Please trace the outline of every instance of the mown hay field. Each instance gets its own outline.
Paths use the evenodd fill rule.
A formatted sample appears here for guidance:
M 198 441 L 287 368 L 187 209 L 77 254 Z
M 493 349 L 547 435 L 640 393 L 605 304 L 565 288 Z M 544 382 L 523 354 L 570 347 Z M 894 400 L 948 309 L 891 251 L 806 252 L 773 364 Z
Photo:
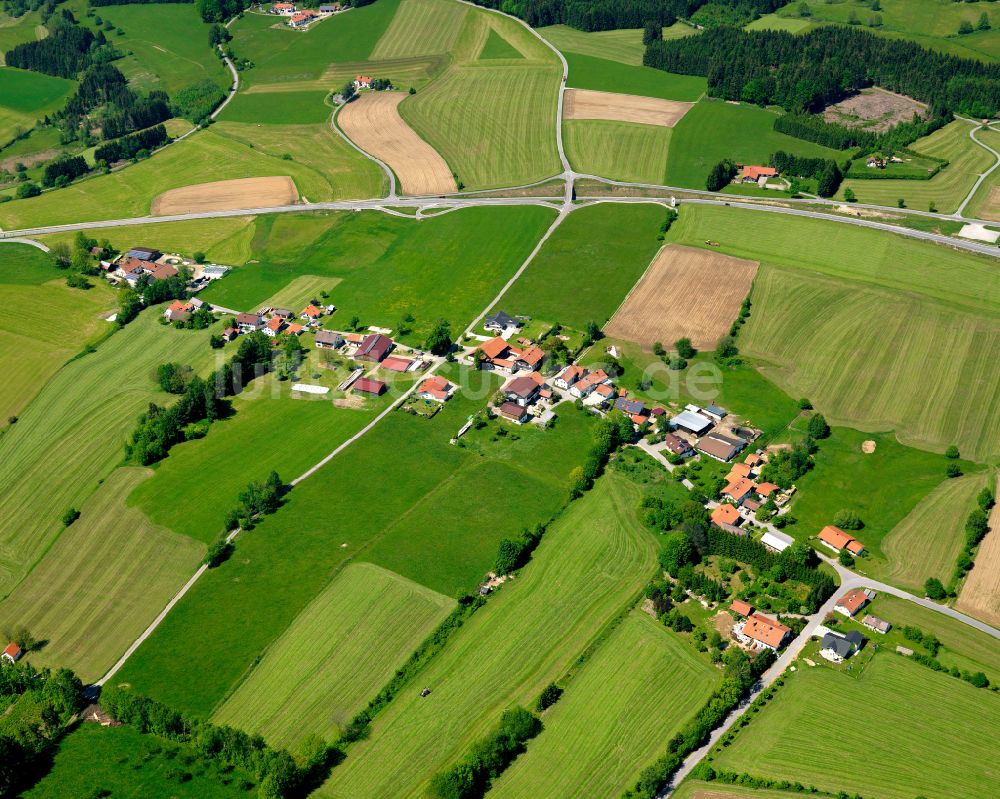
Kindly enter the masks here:
M 171 397 L 160 390 L 154 378 L 157 365 L 172 359 L 201 369 L 209 363 L 208 331 L 177 330 L 159 325 L 155 307 L 101 344 L 95 352 L 67 364 L 49 381 L 0 440 L 0 513 L 6 522 L 0 529 L 0 597 L 9 593 L 64 530 L 60 518 L 72 506 L 78 507 L 123 458 L 122 447 L 138 416 L 152 400 L 164 405 Z
M 706 79 L 700 76 L 682 75 L 644 66 L 631 66 L 601 57 L 568 53 L 565 57 L 569 68 L 568 87 L 577 89 L 624 93 L 672 101 L 695 102 L 705 94 L 707 87 Z
M 623 181 L 662 184 L 665 175 L 671 132 L 668 127 L 601 120 L 563 120 L 564 145 L 571 165 L 578 172 Z
M 273 126 L 267 131 L 272 140 L 257 146 L 261 131 L 255 124 L 229 122 L 217 124 L 159 152 L 149 159 L 121 171 L 81 181 L 61 190 L 45 193 L 38 197 L 6 203 L 0 207 L 0 225 L 6 229 L 148 215 L 153 198 L 168 190 L 208 182 L 235 178 L 287 176 L 293 179 L 302 197 L 315 201 L 379 196 L 382 192 L 383 178 L 376 165 L 354 150 L 326 126 Z M 287 152 L 291 160 L 282 157 Z
M 388 28 L 378 41 L 370 55 L 372 61 L 387 59 L 443 53 L 448 53 L 452 48 L 460 32 L 467 14 L 471 13 L 470 7 L 450 0 L 402 0 Z
M 0 627 L 26 626 L 39 639 L 47 642 L 43 649 L 28 656 L 32 664 L 70 667 L 87 683 L 98 679 L 121 656 L 196 569 L 206 548 L 197 542 L 150 523 L 140 511 L 125 507 L 124 498 L 132 488 L 153 474 L 149 469 L 123 468 L 115 471 L 81 507 L 81 517 L 63 532 L 30 575 L 0 605 Z
M 518 440 L 494 439 L 498 422 L 464 437 L 466 447 L 451 446 L 448 439 L 498 389 L 500 381 L 490 373 L 452 369 L 444 375 L 463 387 L 431 421 L 399 412 L 389 416 L 289 494 L 286 505 L 237 542 L 237 552 L 231 559 L 202 578 L 126 665 L 118 678 L 147 694 L 199 715 L 207 715 L 235 686 L 252 664 L 348 562 L 363 560 L 390 569 L 441 594 L 453 597 L 457 589 L 473 590 L 494 562 L 499 538 L 549 519 L 566 500 L 566 476 L 591 446 L 590 417 L 567 409 L 553 429 L 520 428 Z M 360 474 L 392 474 L 392 488 L 360 511 L 355 501 L 331 502 L 330 498 L 352 490 Z M 500 463 L 508 468 L 499 485 L 516 485 L 522 501 L 511 504 L 496 483 L 472 483 L 480 493 L 465 490 L 468 480 Z M 197 636 L 202 661 L 211 666 L 195 674 L 176 656 L 177 648 Z M 470 510 L 479 496 L 491 498 L 487 511 Z M 374 550 L 381 541 L 389 541 L 381 555 Z
M 221 210 L 235 210 L 268 207 L 294 204 L 299 198 L 293 179 L 286 176 L 269 177 L 247 178 L 197 184 L 169 190 L 154 198 L 151 205 L 151 213 L 155 216 L 163 216 Z
M 919 595 L 927 578 L 936 577 L 947 585 L 955 566 L 957 556 L 964 546 L 965 536 L 964 523 L 974 506 L 975 495 L 988 483 L 985 475 L 981 473 L 968 475 L 943 482 L 922 500 L 882 541 L 881 547 L 889 565 L 879 574 L 882 580 L 905 587 Z M 981 575 L 993 572 L 1000 574 L 1000 569 L 990 566 L 988 553 L 984 559 L 982 551 L 976 561 L 984 566 Z M 974 587 L 968 596 L 973 597 L 980 592 Z
M 269 648 L 262 661 L 213 715 L 213 721 L 261 734 L 272 745 L 294 750 L 304 737 L 315 734 L 331 741 L 381 688 L 455 605 L 455 601 L 372 564 L 352 564 L 339 574 L 295 620 L 286 632 Z
M 513 314 L 526 314 L 553 324 L 563 324 L 582 331 L 591 320 L 601 326 L 613 313 L 645 270 L 660 246 L 655 237 L 666 216 L 663 208 L 655 204 L 596 204 L 574 210 L 557 228 L 527 269 L 501 300 L 498 306 Z
M 4 243 L 0 248 L 0 299 L 7 308 L 17 308 L 16 314 L 5 314 L 0 320 L 0 360 L 4 365 L 4 380 L 0 387 L 0 419 L 5 420 L 18 415 L 51 377 L 69 358 L 81 351 L 87 342 L 97 339 L 110 328 L 102 315 L 114 308 L 114 298 L 107 286 L 101 283 L 88 290 L 70 288 L 65 283 L 65 273 L 55 267 L 48 255 L 31 246 Z
M 966 457 L 988 460 L 1000 452 L 1000 372 L 995 368 L 994 355 L 1000 345 L 1000 316 L 965 312 L 907 294 L 861 287 L 856 283 L 826 278 L 789 268 L 767 265 L 759 271 L 753 295 L 754 309 L 739 342 L 743 351 L 770 364 L 761 369 L 792 395 L 809 397 L 831 422 L 873 430 L 895 429 L 901 442 L 941 451 L 955 443 Z M 928 364 L 934 364 L 933 377 L 928 371 Z
M 669 240 L 704 248 L 706 240 L 716 242 L 718 251 L 765 263 L 775 263 L 933 299 L 961 309 L 996 314 L 1000 308 L 1000 282 L 996 278 L 996 259 L 880 231 L 810 219 L 732 208 L 690 206 L 682 209 L 680 217 L 670 230 Z M 822 241 L 823 247 L 809 245 Z
M 843 181 L 837 196 L 841 198 L 848 187 L 855 193 L 858 202 L 895 206 L 898 199 L 904 199 L 907 207 L 926 211 L 932 203 L 941 213 L 953 213 L 974 185 L 979 175 L 995 162 L 994 156 L 970 138 L 969 133 L 973 126 L 961 120 L 955 120 L 927 137 L 917 140 L 908 148 L 920 154 L 947 160 L 948 164 L 929 180 L 850 179 Z
M 44 116 L 47 112 L 57 110 L 76 85 L 74 81 L 30 71 L 0 66 L 0 146 L 7 145 L 19 132 L 31 130 L 36 120 Z
M 409 96 L 401 92 L 384 92 L 365 94 L 346 106 L 338 115 L 337 123 L 348 137 L 361 148 L 388 164 L 397 177 L 404 193 L 417 195 L 453 193 L 457 188 L 449 166 L 438 153 L 409 127 L 399 114 L 399 104 Z
M 1000 505 L 995 505 L 990 515 L 990 531 L 981 543 L 975 559 L 975 564 L 961 589 L 956 605 L 958 609 L 984 620 L 996 626 L 1000 626 Z M 996 488 L 1000 488 L 999 481 Z
M 238 93 L 219 116 L 219 121 L 241 123 L 279 125 L 318 125 L 326 123 L 331 114 L 331 108 L 324 103 L 327 93 L 323 90 L 288 90 L 283 85 L 280 91 L 246 91 Z
M 1000 168 L 986 178 L 963 213 L 968 216 L 987 220 L 1000 221 Z M 996 128 L 989 128 L 975 132 L 977 139 L 996 150 L 1000 150 L 1000 131 Z
M 664 743 L 704 704 L 720 674 L 717 670 L 696 655 L 689 643 L 672 634 L 649 615 L 634 609 L 569 683 L 564 695 L 543 717 L 544 731 L 490 789 L 497 799 L 534 799 L 544 784 L 546 796 L 616 796 L 628 787 L 641 770 L 662 753 Z
M 859 679 L 826 667 L 800 668 L 732 744 L 715 757 L 715 767 L 812 785 L 829 792 L 843 791 L 888 799 L 912 799 L 915 795 L 946 796 L 952 799 L 977 799 L 990 794 L 1000 778 L 1000 764 L 995 757 L 995 742 L 1000 725 L 1000 696 L 889 653 L 877 654 Z M 857 749 L 845 742 L 855 740 Z M 979 734 L 968 734 L 973 727 Z
M 552 524 L 525 571 L 471 618 L 422 674 L 419 682 L 407 686 L 375 720 L 370 738 L 353 746 L 350 755 L 316 794 L 323 797 L 394 796 L 421 796 L 433 774 L 462 757 L 469 745 L 497 724 L 503 710 L 515 703 L 529 705 L 545 685 L 562 674 L 602 626 L 649 577 L 655 562 L 655 543 L 637 521 L 633 509 L 638 498 L 636 489 L 621 476 L 608 474 Z M 429 698 L 419 696 L 423 685 L 433 689 Z
M 759 263 L 705 250 L 675 245 L 663 247 L 605 328 L 608 335 L 650 347 L 657 341 L 668 347 L 682 337 L 688 337 L 697 349 L 711 349 L 728 330 L 737 317 L 742 303 L 750 292 Z

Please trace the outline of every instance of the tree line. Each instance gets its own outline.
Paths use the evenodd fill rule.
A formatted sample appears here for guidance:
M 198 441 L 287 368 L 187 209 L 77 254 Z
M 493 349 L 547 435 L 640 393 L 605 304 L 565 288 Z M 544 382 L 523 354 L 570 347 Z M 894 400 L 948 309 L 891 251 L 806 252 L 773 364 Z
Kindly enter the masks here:
M 912 42 L 886 38 L 861 30 L 840 26 L 824 26 L 800 36 L 781 31 L 747 31 L 731 27 L 714 28 L 699 36 L 648 43 L 643 64 L 668 71 L 707 77 L 709 94 L 726 99 L 777 105 L 794 112 L 815 112 L 862 89 L 874 85 L 912 97 L 929 104 L 933 116 L 946 116 L 950 111 L 980 117 L 994 116 L 1000 108 L 1000 66 L 928 50 Z
M 109 165 L 115 162 L 135 157 L 144 151 L 148 152 L 168 142 L 169 138 L 164 125 L 160 124 L 134 134 L 128 135 L 100 146 L 94 152 L 95 162 L 103 162 Z
M 40 40 L 22 43 L 7 51 L 4 56 L 6 65 L 65 78 L 75 78 L 91 61 L 90 52 L 96 38 L 90 30 L 75 23 L 75 19 L 69 10 L 63 9 L 48 27 L 49 35 Z
M 904 148 L 913 142 L 934 132 L 949 121 L 948 117 L 937 116 L 926 119 L 915 118 L 910 121 L 900 122 L 888 130 L 880 133 L 828 122 L 817 115 L 792 113 L 778 116 L 773 123 L 773 130 L 834 149 L 859 148 L 853 159 L 875 149 L 890 153 Z

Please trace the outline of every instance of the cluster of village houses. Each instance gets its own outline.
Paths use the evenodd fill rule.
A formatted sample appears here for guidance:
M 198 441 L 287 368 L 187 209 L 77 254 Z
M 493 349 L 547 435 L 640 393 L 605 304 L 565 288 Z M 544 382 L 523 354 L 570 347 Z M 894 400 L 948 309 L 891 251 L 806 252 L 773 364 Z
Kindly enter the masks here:
M 320 5 L 318 9 L 306 8 L 300 10 L 294 3 L 279 2 L 271 5 L 269 13 L 287 18 L 289 26 L 298 29 L 306 29 L 314 22 L 347 9 L 338 2 Z
M 132 288 L 144 277 L 153 282 L 178 276 L 180 265 L 191 271 L 192 277 L 187 289 L 193 293 L 200 291 L 212 281 L 221 278 L 229 271 L 229 267 L 215 264 L 199 264 L 176 254 L 166 254 L 155 248 L 136 246 L 112 260 L 100 260 L 100 267 L 109 281 L 116 283 L 126 283 Z M 100 248 L 95 248 L 95 252 L 101 252 Z

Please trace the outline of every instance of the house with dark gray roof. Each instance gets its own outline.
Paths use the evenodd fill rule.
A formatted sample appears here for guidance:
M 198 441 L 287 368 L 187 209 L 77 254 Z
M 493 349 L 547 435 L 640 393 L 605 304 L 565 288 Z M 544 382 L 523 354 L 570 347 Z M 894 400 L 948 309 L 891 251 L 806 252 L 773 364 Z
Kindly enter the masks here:
M 516 327 L 521 327 L 521 322 L 501 310 L 493 314 L 486 317 L 483 324 L 484 330 L 502 332 L 507 328 Z
M 853 630 L 842 636 L 832 632 L 827 632 L 822 639 L 819 654 L 824 658 L 832 662 L 840 663 L 854 654 L 863 646 L 867 639 L 857 631 Z

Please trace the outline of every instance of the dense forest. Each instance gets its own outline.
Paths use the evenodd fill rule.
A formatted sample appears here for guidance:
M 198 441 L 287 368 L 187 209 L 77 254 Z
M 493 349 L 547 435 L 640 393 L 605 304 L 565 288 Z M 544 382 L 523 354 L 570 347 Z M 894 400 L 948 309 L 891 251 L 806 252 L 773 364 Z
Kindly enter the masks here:
M 64 9 L 48 26 L 49 35 L 41 40 L 19 44 L 5 53 L 5 62 L 7 66 L 30 70 L 65 78 L 73 78 L 91 62 L 91 50 L 95 40 L 94 35 L 89 29 L 76 25 L 72 13 Z
M 111 64 L 101 63 L 89 67 L 84 73 L 77 91 L 69 100 L 57 118 L 65 121 L 67 127 L 73 129 L 83 124 L 85 116 L 100 108 L 96 120 L 104 139 L 112 139 L 137 130 L 147 128 L 169 119 L 171 115 L 169 98 L 165 92 L 154 91 L 145 96 L 139 95 L 130 88 L 124 75 Z
M 707 77 L 709 93 L 724 99 L 778 105 L 793 112 L 814 112 L 872 84 L 910 96 L 929 104 L 934 117 L 954 112 L 980 117 L 993 116 L 1000 110 L 1000 65 L 988 64 L 931 51 L 905 40 L 893 40 L 860 30 L 838 26 L 826 26 L 800 36 L 781 31 L 747 31 L 727 26 L 706 31 L 703 35 L 668 41 L 652 41 L 646 48 L 644 64 L 671 72 Z
M 706 0 L 472 0 L 477 4 L 488 8 L 499 9 L 519 17 L 535 27 L 557 24 L 566 24 L 584 31 L 596 31 L 629 28 L 641 28 L 650 22 L 669 27 L 679 19 L 688 19 L 705 6 L 717 6 L 736 13 L 738 17 L 748 21 L 763 13 L 769 13 L 786 4 L 781 0 L 716 0 L 710 3 Z

